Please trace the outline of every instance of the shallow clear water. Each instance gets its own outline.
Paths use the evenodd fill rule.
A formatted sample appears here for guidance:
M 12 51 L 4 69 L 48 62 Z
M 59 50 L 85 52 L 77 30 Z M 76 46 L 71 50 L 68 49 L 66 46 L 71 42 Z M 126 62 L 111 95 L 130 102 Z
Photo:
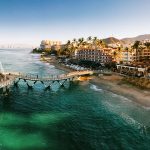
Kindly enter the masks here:
M 28 90 L 26 85 L 22 82 L 21 82 L 18 88 L 13 88 L 9 96 L 5 97 L 1 97 L 0 104 L 0 149 L 3 150 L 74 150 L 100 150 L 125 149 L 129 150 L 140 149 L 150 149 L 150 108 L 146 108 L 139 105 L 124 97 L 104 90 L 100 87 L 84 82 L 77 84 L 72 84 L 69 89 L 62 88 L 56 92 L 52 91 L 44 91 L 42 86 L 38 83 L 33 90 Z M 42 76 L 52 74 L 60 74 L 65 72 L 56 69 L 52 66 L 50 66 L 39 61 L 39 56 L 31 54 L 29 50 L 0 50 L 0 60 L 3 64 L 5 70 L 9 70 L 39 74 Z

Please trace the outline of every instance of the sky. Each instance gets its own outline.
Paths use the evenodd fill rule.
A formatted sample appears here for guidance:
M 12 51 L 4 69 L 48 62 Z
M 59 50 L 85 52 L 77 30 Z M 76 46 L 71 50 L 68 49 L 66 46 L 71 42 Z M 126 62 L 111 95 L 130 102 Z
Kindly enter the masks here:
M 65 43 L 69 39 L 92 36 L 96 36 L 99 38 L 105 38 L 111 36 L 118 37 L 116 38 L 133 37 L 142 34 L 150 34 L 150 0 L 0 0 L 0 43 L 23 43 L 40 44 L 40 41 L 46 39 L 55 40 L 59 40 Z

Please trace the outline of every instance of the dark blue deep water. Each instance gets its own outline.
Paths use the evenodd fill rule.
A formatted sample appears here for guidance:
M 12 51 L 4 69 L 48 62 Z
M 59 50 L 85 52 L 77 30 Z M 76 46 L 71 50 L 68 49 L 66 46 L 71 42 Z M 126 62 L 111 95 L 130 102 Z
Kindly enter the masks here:
M 69 89 L 62 88 L 57 91 L 44 91 L 42 85 L 37 83 L 33 90 L 28 90 L 28 89 L 25 83 L 21 82 L 18 88 L 12 88 L 10 94 L 5 97 L 0 97 L 0 150 L 139 150 L 146 150 L 150 149 L 150 108 L 143 107 L 122 96 L 106 91 L 101 88 L 86 82 L 71 84 Z M 17 71 L 27 73 L 38 74 L 42 76 L 47 75 L 57 75 L 65 72 L 55 69 L 55 67 L 43 63 L 39 61 L 39 56 L 37 55 L 29 54 L 30 50 L 0 50 L 0 60 L 3 64 L 5 70 Z

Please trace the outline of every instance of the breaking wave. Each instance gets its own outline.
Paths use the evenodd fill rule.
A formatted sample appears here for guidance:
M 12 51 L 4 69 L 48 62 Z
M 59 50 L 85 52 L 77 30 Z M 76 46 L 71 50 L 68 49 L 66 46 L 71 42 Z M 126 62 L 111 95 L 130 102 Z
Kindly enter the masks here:
M 92 84 L 90 87 L 92 90 L 97 91 L 103 91 L 103 90 L 99 88 L 95 85 Z

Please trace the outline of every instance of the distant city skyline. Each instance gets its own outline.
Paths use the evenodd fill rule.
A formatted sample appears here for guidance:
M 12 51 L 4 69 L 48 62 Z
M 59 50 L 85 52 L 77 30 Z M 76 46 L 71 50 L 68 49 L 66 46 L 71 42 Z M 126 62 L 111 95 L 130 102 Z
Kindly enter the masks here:
M 92 36 L 96 36 L 99 38 L 104 38 L 112 36 L 118 38 L 133 37 L 142 34 L 150 34 L 150 20 L 149 22 L 150 14 L 150 10 L 149 8 L 150 4 L 149 0 L 90 0 L 26 0 L 0 0 L 0 17 L 1 21 L 0 34 L 0 44 L 14 44 L 23 43 L 27 44 L 36 45 L 40 44 L 41 40 L 48 39 L 56 40 L 60 40 L 64 43 L 69 39 Z

